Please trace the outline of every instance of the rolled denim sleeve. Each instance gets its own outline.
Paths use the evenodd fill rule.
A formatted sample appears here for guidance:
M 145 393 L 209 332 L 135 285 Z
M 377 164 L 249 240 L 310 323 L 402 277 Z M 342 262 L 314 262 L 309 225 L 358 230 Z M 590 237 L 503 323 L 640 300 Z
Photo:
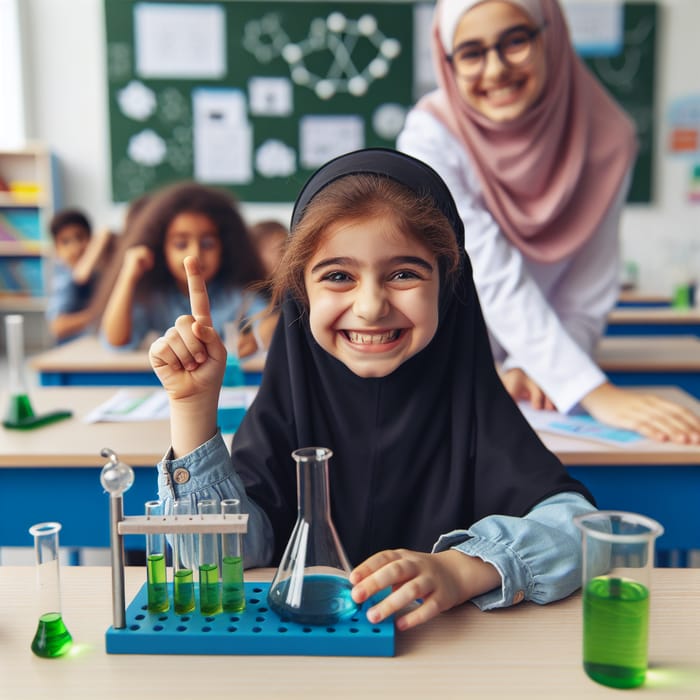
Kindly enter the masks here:
M 582 549 L 580 532 L 573 522 L 574 515 L 596 511 L 595 507 L 578 493 L 564 492 L 544 500 L 523 517 L 492 515 L 477 522 L 467 530 L 454 531 L 441 536 L 433 548 L 433 553 L 452 548 L 492 564 L 498 571 L 502 580 L 501 586 L 475 598 L 471 601 L 483 610 L 509 606 L 525 600 L 545 604 L 570 595 L 581 585 L 582 569 Z
M 190 453 L 174 460 L 170 451 L 158 465 L 158 495 L 164 506 L 164 512 L 171 513 L 173 500 L 189 500 L 194 513 L 199 500 L 207 498 L 221 499 L 239 498 L 241 512 L 248 514 L 248 528 L 244 540 L 244 564 L 246 568 L 269 566 L 272 560 L 273 546 L 272 529 L 266 514 L 256 503 L 247 496 L 244 485 L 232 465 L 230 455 L 219 430 L 216 435 Z

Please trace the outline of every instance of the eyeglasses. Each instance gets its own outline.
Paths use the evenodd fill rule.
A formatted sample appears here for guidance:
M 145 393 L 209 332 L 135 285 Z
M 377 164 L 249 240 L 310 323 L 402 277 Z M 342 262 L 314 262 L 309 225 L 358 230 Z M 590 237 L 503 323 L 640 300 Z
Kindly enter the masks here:
M 452 64 L 454 71 L 458 76 L 469 80 L 477 78 L 483 71 L 486 63 L 486 57 L 489 51 L 495 50 L 501 62 L 508 67 L 518 67 L 526 64 L 531 59 L 534 40 L 545 27 L 530 27 L 521 25 L 510 28 L 503 32 L 495 43 L 489 46 L 484 46 L 481 42 L 475 41 L 464 42 L 455 48 L 452 54 L 447 56 L 448 61 Z

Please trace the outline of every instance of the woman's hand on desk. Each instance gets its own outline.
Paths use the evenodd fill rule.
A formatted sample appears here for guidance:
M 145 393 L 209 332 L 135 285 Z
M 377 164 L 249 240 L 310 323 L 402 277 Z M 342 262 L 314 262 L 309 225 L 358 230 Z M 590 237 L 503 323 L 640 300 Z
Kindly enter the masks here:
M 633 430 L 651 439 L 662 442 L 669 441 L 684 444 L 700 444 L 700 418 L 685 407 L 650 393 L 633 391 L 615 386 L 607 381 L 589 393 L 581 402 L 586 411 L 598 421 L 618 427 Z
M 367 611 L 369 621 L 376 624 L 391 615 L 410 608 L 396 620 L 397 629 L 402 631 L 426 622 L 440 613 L 501 585 L 501 578 L 496 568 L 480 559 L 452 549 L 437 553 L 426 553 L 399 549 L 382 551 L 370 557 L 352 571 L 350 581 L 353 585 L 352 596 L 356 603 L 362 603 L 372 596 L 388 587 L 392 587 L 392 593 Z
M 513 368 L 501 373 L 501 379 L 507 391 L 516 402 L 521 401 L 529 401 L 532 407 L 537 410 L 556 410 L 554 405 L 541 388 L 522 370 L 518 368 Z
M 152 344 L 149 353 L 150 364 L 170 398 L 172 447 L 176 457 L 186 454 L 212 437 L 216 431 L 216 417 L 218 398 L 225 370 L 227 353 L 223 342 L 213 327 L 208 296 L 196 258 L 188 257 L 185 261 L 192 314 L 178 317 L 174 326 Z

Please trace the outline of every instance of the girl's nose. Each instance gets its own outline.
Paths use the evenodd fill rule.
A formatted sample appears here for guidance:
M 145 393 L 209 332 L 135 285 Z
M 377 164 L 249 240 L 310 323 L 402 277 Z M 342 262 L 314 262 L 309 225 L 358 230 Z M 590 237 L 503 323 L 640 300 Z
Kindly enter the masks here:
M 385 291 L 381 285 L 374 283 L 364 283 L 359 285 L 357 289 L 353 306 L 353 310 L 356 315 L 366 321 L 370 322 L 374 322 L 383 318 L 388 313 L 389 303 Z

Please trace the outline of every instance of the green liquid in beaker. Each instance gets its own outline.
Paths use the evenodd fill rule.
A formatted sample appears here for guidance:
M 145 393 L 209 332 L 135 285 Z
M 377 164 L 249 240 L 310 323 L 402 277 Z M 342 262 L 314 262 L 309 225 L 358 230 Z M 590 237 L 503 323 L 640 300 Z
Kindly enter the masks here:
M 219 583 L 219 577 L 218 566 L 215 564 L 206 564 L 199 567 L 199 582 L 200 610 L 202 614 L 209 615 L 213 615 L 222 612 L 221 599 L 221 591 Z
M 34 414 L 29 397 L 25 394 L 17 394 L 10 397 L 6 420 L 9 423 L 16 424 L 34 416 Z
M 147 557 L 147 577 L 148 611 L 153 612 L 166 612 L 169 608 L 169 603 L 167 586 L 166 563 L 165 553 L 152 554 Z
M 589 677 L 604 685 L 619 688 L 630 688 L 640 686 L 645 680 L 647 664 L 649 597 L 648 589 L 640 583 L 620 578 L 596 577 L 588 583 L 583 593 L 584 659 L 584 668 Z
M 31 649 L 35 655 L 45 658 L 54 658 L 64 655 L 70 648 L 72 644 L 72 638 L 63 621 L 61 613 L 47 613 L 40 616 L 37 630 L 31 645 Z
M 195 598 L 193 573 L 191 569 L 182 569 L 175 572 L 173 577 L 174 603 L 174 609 L 176 614 L 185 614 L 191 612 L 195 609 Z
M 223 609 L 228 612 L 242 612 L 245 608 L 245 596 L 243 566 L 242 558 L 238 557 L 224 556 L 222 562 L 223 598 Z

